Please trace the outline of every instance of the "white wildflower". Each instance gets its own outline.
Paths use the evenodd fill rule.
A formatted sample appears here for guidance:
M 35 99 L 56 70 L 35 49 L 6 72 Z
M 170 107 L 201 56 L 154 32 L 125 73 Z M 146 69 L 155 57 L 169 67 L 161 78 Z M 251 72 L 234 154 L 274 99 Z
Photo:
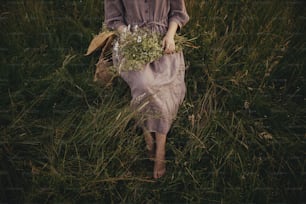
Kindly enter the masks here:
M 138 32 L 138 25 L 134 25 L 133 30 L 133 32 Z
M 137 36 L 137 43 L 141 43 L 142 41 L 142 37 L 141 36 Z
M 114 45 L 114 51 L 117 52 L 119 51 L 119 42 L 117 40 Z

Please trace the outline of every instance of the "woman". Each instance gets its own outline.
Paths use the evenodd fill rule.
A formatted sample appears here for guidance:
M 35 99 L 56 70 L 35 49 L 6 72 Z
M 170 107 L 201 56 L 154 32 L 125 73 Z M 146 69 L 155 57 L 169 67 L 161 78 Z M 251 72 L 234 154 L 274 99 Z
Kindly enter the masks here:
M 143 125 L 146 144 L 149 153 L 154 161 L 153 178 L 161 178 L 165 173 L 166 169 L 165 164 L 165 153 L 166 137 L 172 123 L 176 116 L 178 109 L 184 98 L 186 90 L 184 81 L 185 67 L 183 52 L 174 53 L 175 49 L 174 34 L 189 21 L 189 17 L 186 11 L 184 0 L 105 0 L 105 24 L 110 29 L 123 32 L 129 24 L 132 27 L 137 26 L 141 28 L 144 27 L 153 32 L 157 32 L 163 35 L 162 45 L 164 49 L 165 55 L 159 59 L 149 64 L 145 65 L 141 71 L 133 71 L 121 72 L 121 76 L 128 84 L 131 89 L 132 98 L 131 105 L 134 109 L 139 111 L 146 116 Z

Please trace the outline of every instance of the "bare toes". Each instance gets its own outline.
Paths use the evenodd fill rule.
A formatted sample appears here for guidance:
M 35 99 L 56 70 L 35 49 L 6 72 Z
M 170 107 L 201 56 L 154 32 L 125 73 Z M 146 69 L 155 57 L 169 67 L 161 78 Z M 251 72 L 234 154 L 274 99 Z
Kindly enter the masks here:
M 154 165 L 153 178 L 157 179 L 162 177 L 165 174 L 166 170 L 165 161 L 163 160 L 156 160 Z

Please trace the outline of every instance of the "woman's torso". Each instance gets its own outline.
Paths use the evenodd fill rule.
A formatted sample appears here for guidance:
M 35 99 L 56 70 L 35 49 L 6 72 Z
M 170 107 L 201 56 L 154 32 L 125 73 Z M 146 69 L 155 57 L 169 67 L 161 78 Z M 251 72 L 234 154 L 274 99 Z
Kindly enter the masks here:
M 168 25 L 168 16 L 170 9 L 170 1 L 168 0 L 122 0 L 123 5 L 125 10 L 125 19 L 126 23 L 132 26 L 137 25 L 140 27 L 146 27 L 154 31 L 162 33 L 165 33 L 167 29 Z

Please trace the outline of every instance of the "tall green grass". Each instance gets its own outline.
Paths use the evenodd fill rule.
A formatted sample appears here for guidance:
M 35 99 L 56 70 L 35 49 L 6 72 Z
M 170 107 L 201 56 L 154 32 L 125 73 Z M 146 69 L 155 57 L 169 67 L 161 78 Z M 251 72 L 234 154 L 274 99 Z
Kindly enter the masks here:
M 221 203 L 305 203 L 305 158 L 305 14 L 304 3 L 295 1 L 234 1 L 228 2 L 187 0 L 186 5 L 191 18 L 182 32 L 190 38 L 197 37 L 195 43 L 200 48 L 184 50 L 188 68 L 186 74 L 187 96 L 168 136 L 167 149 L 167 175 L 158 181 L 151 179 L 152 164 L 147 158 L 142 132 L 134 121 L 134 113 L 129 110 L 130 95 L 128 87 L 120 78 L 116 78 L 111 87 L 101 87 L 93 83 L 94 65 L 98 58 L 99 52 L 89 57 L 83 56 L 93 35 L 100 30 L 103 19 L 103 1 L 48 1 L 4 1 L 1 10 L 1 50 L 0 88 L 1 92 L 0 109 L 1 134 L 0 151 L 0 201 L 12 203 L 34 202 L 39 203 Z

